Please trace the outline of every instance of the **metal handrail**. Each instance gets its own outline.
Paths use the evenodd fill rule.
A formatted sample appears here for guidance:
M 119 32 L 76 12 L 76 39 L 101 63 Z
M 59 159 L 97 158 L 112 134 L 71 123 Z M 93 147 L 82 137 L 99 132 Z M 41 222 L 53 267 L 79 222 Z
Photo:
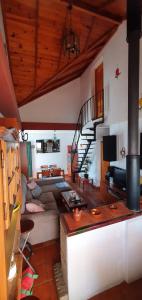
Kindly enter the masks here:
M 82 106 L 80 110 L 79 116 L 78 119 L 76 126 L 75 132 L 72 144 L 71 151 L 72 156 L 71 159 L 71 165 L 74 159 L 75 154 L 77 150 L 77 147 L 82 130 L 83 126 L 85 126 L 92 118 L 87 118 L 89 117 L 88 113 L 86 116 L 86 111 L 89 111 L 87 110 L 86 110 L 86 106 L 88 109 L 89 104 L 91 108 L 91 103 L 93 107 L 94 101 L 94 96 L 93 96 L 89 98 Z M 84 119 L 84 115 L 85 113 L 85 117 Z M 92 114 L 92 109 L 91 112 Z M 92 117 L 92 115 L 90 116 Z
M 79 140 L 82 132 L 82 129 L 89 121 L 97 119 L 101 117 L 104 119 L 104 100 L 102 103 L 102 112 L 103 112 L 101 116 L 98 116 L 98 111 L 96 111 L 97 108 L 95 104 L 95 98 L 97 99 L 100 93 L 101 93 L 103 99 L 104 95 L 103 91 L 99 91 L 101 92 L 95 97 L 93 96 L 88 99 L 82 106 L 80 110 L 78 120 L 77 122 L 74 136 L 71 149 L 71 167 L 73 172 L 73 164 L 75 156 L 75 155 L 77 152 Z

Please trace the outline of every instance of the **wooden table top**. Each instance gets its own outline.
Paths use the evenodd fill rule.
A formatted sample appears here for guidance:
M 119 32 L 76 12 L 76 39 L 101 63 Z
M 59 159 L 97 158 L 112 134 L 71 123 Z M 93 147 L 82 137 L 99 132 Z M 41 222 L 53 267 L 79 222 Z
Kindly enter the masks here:
M 75 221 L 73 214 L 74 213 L 66 213 L 61 215 L 61 220 L 62 220 L 65 227 L 68 235 L 76 234 L 89 230 L 97 228 L 108 225 L 114 223 L 122 221 L 131 217 L 139 214 L 132 211 L 131 211 L 126 207 L 123 201 L 120 201 L 115 204 L 117 207 L 113 208 L 113 205 L 107 205 L 99 207 L 96 209 L 98 214 L 92 214 L 91 210 L 82 210 L 82 212 L 81 217 L 79 221 Z
M 87 201 L 84 199 L 74 191 L 72 190 L 70 191 L 61 192 L 62 197 L 63 197 L 67 204 L 70 209 L 77 208 L 75 207 L 81 208 L 82 206 L 86 206 L 87 208 Z M 73 191 L 74 192 L 76 196 L 75 200 L 73 197 L 72 199 L 72 195 Z

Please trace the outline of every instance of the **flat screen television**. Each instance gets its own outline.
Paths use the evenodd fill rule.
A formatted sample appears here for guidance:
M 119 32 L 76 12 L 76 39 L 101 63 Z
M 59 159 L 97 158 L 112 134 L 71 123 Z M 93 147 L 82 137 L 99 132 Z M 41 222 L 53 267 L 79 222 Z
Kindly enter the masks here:
M 51 139 L 43 139 L 45 140 L 41 139 L 43 140 L 36 140 L 36 152 L 39 153 L 53 153 L 60 152 L 60 140 L 58 139 L 55 140 Z
M 110 161 L 108 162 L 114 161 L 118 160 L 117 159 L 116 142 L 116 135 L 112 135 L 110 136 L 103 136 L 103 160 L 106 161 Z

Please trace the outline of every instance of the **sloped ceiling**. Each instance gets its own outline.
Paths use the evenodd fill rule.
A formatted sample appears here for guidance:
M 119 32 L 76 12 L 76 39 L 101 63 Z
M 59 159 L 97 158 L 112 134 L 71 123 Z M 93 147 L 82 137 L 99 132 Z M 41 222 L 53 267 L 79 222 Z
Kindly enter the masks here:
M 72 15 L 72 22 L 74 31 L 80 36 L 80 47 L 81 51 L 79 56 L 74 58 L 69 58 L 64 55 L 62 41 L 63 33 L 65 26 L 67 7 L 68 2 L 64 0 L 1 0 L 6 34 L 11 73 L 17 100 L 19 107 L 54 89 L 80 76 L 98 53 L 104 46 L 117 29 L 120 24 L 125 17 L 126 11 L 126 0 L 76 0 L 72 1 L 73 6 Z

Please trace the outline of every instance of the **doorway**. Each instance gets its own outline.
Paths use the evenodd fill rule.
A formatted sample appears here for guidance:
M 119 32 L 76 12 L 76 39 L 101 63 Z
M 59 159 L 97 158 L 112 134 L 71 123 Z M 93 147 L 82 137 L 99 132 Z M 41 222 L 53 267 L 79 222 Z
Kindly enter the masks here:
M 94 120 L 95 119 L 102 117 L 103 117 L 104 111 L 104 106 L 103 89 L 103 63 L 101 63 L 95 70 L 95 108 L 94 106 L 95 111 L 94 118 L 95 116 Z

